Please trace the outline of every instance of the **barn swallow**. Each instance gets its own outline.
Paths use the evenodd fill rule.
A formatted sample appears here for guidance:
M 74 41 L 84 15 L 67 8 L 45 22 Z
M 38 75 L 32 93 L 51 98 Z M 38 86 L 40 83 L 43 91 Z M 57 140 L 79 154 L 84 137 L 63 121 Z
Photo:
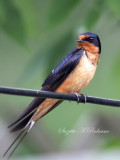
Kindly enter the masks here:
M 99 37 L 95 33 L 87 32 L 86 33 L 80 34 L 77 40 L 77 47 L 73 49 L 70 53 L 67 54 L 64 58 L 57 66 L 48 76 L 42 85 L 41 91 L 48 91 L 64 93 L 78 93 L 83 89 L 86 87 L 93 77 L 96 71 L 97 66 L 98 64 L 101 51 L 101 45 Z M 19 117 L 10 125 L 7 127 L 13 127 L 11 131 L 11 132 L 15 132 L 19 130 L 23 130 L 20 134 L 6 151 L 4 155 L 5 156 L 12 146 L 13 146 L 17 139 L 21 137 L 21 139 L 18 144 L 17 144 L 13 150 L 10 155 L 11 157 L 11 155 L 26 135 L 37 121 L 38 120 L 49 112 L 61 103 L 63 102 L 62 100 L 46 98 L 42 98 L 38 97 L 33 99 L 33 100 Z

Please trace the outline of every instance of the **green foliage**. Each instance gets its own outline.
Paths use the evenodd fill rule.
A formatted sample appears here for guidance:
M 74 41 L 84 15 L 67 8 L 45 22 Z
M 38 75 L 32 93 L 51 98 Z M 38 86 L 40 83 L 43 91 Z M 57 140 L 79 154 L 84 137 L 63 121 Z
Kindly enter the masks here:
M 31 36 L 35 36 L 37 32 L 37 17 L 38 19 L 37 12 L 37 4 L 33 1 L 35 0 L 12 0 L 13 6 L 15 6 L 15 7 L 18 11 L 21 17 L 25 30 L 26 33 L 28 37 Z
M 102 147 L 103 150 L 109 150 L 112 149 L 110 150 L 114 149 L 114 150 L 119 148 L 120 146 L 120 137 L 118 136 L 114 137 L 110 137 L 108 141 L 106 141 L 106 142 Z
M 79 0 L 73 0 L 75 1 L 71 0 L 61 1 L 51 0 L 50 4 L 49 5 L 47 13 L 48 15 L 47 19 L 48 17 L 48 22 L 47 27 L 48 29 L 53 28 L 57 27 L 55 26 L 63 22 L 69 15 L 76 5 L 78 5 Z
M 2 7 L 1 14 L 0 13 L 1 17 L 0 21 L 2 29 L 6 31 L 4 32 L 7 32 L 9 35 L 20 43 L 24 45 L 25 45 L 26 34 L 24 29 L 22 20 L 18 10 L 14 7 L 11 1 L 7 0 L 1 0 L 1 9 Z
M 118 17 L 120 17 L 120 10 L 119 5 L 120 7 L 120 1 L 118 0 L 113 0 L 115 1 L 109 0 L 107 0 L 107 2 L 110 8 L 114 14 Z
M 105 5 L 104 0 L 98 0 L 94 2 L 94 5 L 92 5 L 89 11 L 89 13 L 86 20 L 86 27 L 91 30 L 94 25 L 99 21 L 100 15 L 101 17 L 103 10 L 104 12 L 104 7 Z

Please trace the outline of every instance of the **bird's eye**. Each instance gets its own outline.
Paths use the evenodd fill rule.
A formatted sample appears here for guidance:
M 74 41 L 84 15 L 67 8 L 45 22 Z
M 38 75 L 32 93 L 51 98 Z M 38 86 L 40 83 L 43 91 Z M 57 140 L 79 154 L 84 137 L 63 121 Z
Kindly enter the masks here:
M 95 39 L 91 37 L 88 39 L 92 40 Z
M 95 39 L 91 37 L 87 37 L 86 39 L 85 37 L 85 41 L 91 42 Z

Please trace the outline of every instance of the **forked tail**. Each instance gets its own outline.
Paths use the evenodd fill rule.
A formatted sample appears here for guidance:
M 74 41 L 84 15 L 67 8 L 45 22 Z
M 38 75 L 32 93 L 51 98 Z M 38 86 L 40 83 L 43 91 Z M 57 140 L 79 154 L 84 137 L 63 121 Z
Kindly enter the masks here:
M 35 123 L 34 121 L 30 120 L 28 123 L 16 138 L 8 148 L 5 152 L 3 156 L 4 157 L 8 154 L 9 154 L 8 157 L 8 159 L 11 157 L 14 152 L 21 142 L 25 137 L 28 133 Z M 16 144 L 17 140 L 19 140 L 18 143 L 17 142 Z M 9 151 L 11 150 L 11 152 Z M 10 152 L 10 155 L 9 153 Z
M 37 107 L 34 106 L 33 108 L 33 102 L 31 106 L 29 105 L 27 109 L 28 110 L 25 110 L 22 114 L 22 116 L 18 117 L 18 119 L 10 125 L 9 124 L 8 128 L 13 127 L 13 129 L 11 129 L 11 132 L 15 132 L 19 130 L 22 130 L 12 143 L 5 152 L 3 156 L 4 157 L 8 157 L 8 159 L 11 157 L 14 152 L 21 142 L 25 137 L 27 134 L 31 129 L 35 123 L 35 121 L 33 121 L 34 114 L 36 113 Z M 52 110 L 56 107 L 61 103 L 64 101 L 62 100 L 60 100 L 54 104 L 42 117 Z M 39 102 L 39 103 L 41 102 L 42 103 L 43 101 L 44 100 L 40 101 Z M 37 105 L 38 103 L 38 102 L 36 103 Z M 36 102 L 35 99 L 34 101 Z

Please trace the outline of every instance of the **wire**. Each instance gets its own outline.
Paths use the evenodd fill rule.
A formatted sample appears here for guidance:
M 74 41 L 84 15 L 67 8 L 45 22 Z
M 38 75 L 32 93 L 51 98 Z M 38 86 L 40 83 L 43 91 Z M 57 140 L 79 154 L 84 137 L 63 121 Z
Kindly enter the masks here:
M 48 91 L 36 90 L 26 89 L 12 88 L 8 87 L 0 86 L 0 94 L 4 94 L 24 96 L 37 97 L 48 98 L 57 99 L 73 101 L 77 101 L 79 103 L 90 103 L 102 105 L 114 106 L 115 107 L 120 107 L 120 101 L 118 100 L 109 99 L 96 97 L 88 96 L 87 95 L 85 96 L 81 94 L 79 94 L 79 98 L 74 94 L 67 94 L 52 92 Z

